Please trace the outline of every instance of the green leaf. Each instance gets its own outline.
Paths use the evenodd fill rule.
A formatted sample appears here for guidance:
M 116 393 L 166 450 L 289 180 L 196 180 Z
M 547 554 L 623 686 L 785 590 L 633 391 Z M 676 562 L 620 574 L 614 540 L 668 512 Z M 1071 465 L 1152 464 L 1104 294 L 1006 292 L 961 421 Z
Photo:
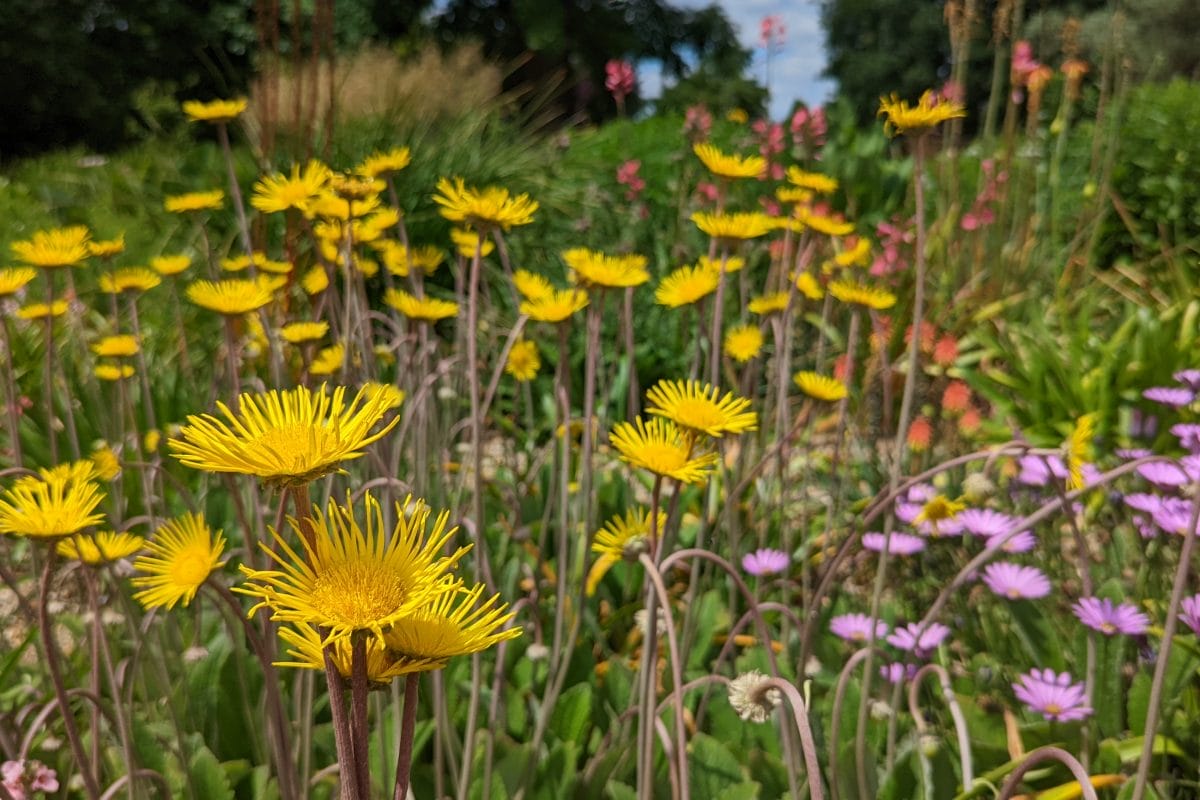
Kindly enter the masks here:
M 1122 764 L 1128 765 L 1136 763 L 1140 759 L 1145 740 L 1144 735 L 1120 740 L 1107 740 L 1103 744 L 1112 743 Z M 1167 755 L 1177 757 L 1184 757 L 1186 753 L 1175 740 L 1159 734 L 1154 737 L 1153 755 Z
M 590 719 L 593 693 L 592 686 L 580 683 L 563 692 L 554 708 L 549 727 L 562 741 L 581 743 L 584 730 Z
M 760 785 L 752 781 L 745 781 L 745 782 L 729 787 L 716 796 L 715 800 L 757 800 L 760 795 Z
M 605 788 L 605 796 L 611 800 L 637 800 L 637 793 L 633 788 L 625 784 L 617 782 L 610 782 Z
M 698 798 L 706 797 L 715 798 L 728 788 L 746 781 L 741 764 L 725 746 L 716 739 L 703 733 L 697 733 L 692 739 L 689 745 L 690 752 L 688 761 L 691 774 L 691 789 L 694 796 Z
M 191 756 L 188 767 L 197 796 L 210 800 L 233 800 L 234 794 L 225 770 L 214 754 L 207 747 L 200 745 Z

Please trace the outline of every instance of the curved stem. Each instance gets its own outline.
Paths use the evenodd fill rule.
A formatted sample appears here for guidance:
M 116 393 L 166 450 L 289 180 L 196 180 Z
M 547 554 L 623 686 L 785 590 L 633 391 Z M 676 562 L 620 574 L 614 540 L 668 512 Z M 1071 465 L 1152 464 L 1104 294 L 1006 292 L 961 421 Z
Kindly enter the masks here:
M 682 691 L 682 678 L 683 666 L 680 661 L 676 631 L 670 613 L 669 597 L 660 575 L 652 559 L 643 552 L 639 557 L 639 561 L 647 571 L 647 575 L 662 605 L 672 671 L 672 696 L 675 708 L 674 719 L 675 736 L 677 741 L 675 759 L 679 780 L 680 800 L 689 800 L 690 795 L 688 781 L 687 750 L 687 740 L 684 722 L 684 711 Z M 658 623 L 656 619 L 648 621 L 648 625 Z
M 850 677 L 859 664 L 866 659 L 871 650 L 882 652 L 871 646 L 856 651 L 847 661 L 840 672 L 835 691 L 835 697 L 832 712 L 828 753 L 829 768 L 831 777 L 830 784 L 830 790 L 831 800 L 837 800 L 839 795 L 838 786 L 839 764 L 838 748 L 840 741 L 840 736 L 842 709 Z
M 413 672 L 406 675 L 403 712 L 396 770 L 396 783 L 392 800 L 406 800 L 409 788 L 414 729 L 418 702 L 417 695 L 420 672 Z
M 760 698 L 772 688 L 779 689 L 788 700 L 792 710 L 795 723 L 798 731 L 808 777 L 808 788 L 812 800 L 824 800 L 824 792 L 815 742 L 804 702 L 795 686 L 790 682 L 774 676 L 762 682 L 758 690 Z
M 960 760 L 963 788 L 970 789 L 974 783 L 973 760 L 971 754 L 969 732 L 965 718 L 956 698 L 948 672 L 941 665 L 930 663 L 920 668 L 910 682 L 908 692 L 908 703 L 910 712 L 914 718 L 919 733 L 924 733 L 927 728 L 927 723 L 920 709 L 919 702 L 919 689 L 925 677 L 930 674 L 936 674 L 939 679 L 942 691 L 954 722 L 960 753 Z
M 1058 747 L 1048 746 L 1033 750 L 1010 775 L 1003 785 L 997 800 L 1007 800 L 1012 797 L 1025 774 L 1039 764 L 1049 761 L 1057 761 L 1067 767 L 1080 785 L 1082 797 L 1086 800 L 1098 800 L 1095 790 L 1086 771 L 1075 757 Z

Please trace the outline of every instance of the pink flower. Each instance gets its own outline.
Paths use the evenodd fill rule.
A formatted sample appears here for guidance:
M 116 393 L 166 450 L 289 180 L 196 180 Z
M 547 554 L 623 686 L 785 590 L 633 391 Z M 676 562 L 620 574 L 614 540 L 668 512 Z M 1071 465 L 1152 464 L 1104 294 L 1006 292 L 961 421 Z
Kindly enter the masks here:
M 769 49 L 783 46 L 786 29 L 782 16 L 776 14 L 764 16 L 760 22 L 760 46 Z
M 1057 721 L 1070 721 L 1084 719 L 1092 714 L 1092 708 L 1086 705 L 1086 692 L 1083 683 L 1073 683 L 1069 673 L 1057 674 L 1051 670 L 1035 670 L 1020 676 L 1018 683 L 1012 684 L 1017 699 L 1031 707 L 1035 711 L 1041 713 L 1046 720 Z
M 688 139 L 694 142 L 708 139 L 713 123 L 712 115 L 704 105 L 693 105 L 686 110 L 683 132 Z
M 696 193 L 702 201 L 711 203 L 716 202 L 719 196 L 719 191 L 715 184 L 707 182 L 699 182 L 696 187 Z
M 1011 70 L 1012 82 L 1018 86 L 1023 86 L 1030 75 L 1042 65 L 1033 57 L 1031 43 L 1025 40 L 1015 42 Z
M 618 105 L 623 105 L 624 99 L 634 91 L 636 80 L 633 65 L 627 61 L 614 59 L 607 62 L 605 68 L 606 75 L 605 86 Z
M 645 188 L 645 182 L 638 174 L 641 164 L 640 160 L 629 160 L 622 164 L 616 171 L 616 179 L 618 183 L 627 187 L 626 200 L 636 200 L 638 196 Z

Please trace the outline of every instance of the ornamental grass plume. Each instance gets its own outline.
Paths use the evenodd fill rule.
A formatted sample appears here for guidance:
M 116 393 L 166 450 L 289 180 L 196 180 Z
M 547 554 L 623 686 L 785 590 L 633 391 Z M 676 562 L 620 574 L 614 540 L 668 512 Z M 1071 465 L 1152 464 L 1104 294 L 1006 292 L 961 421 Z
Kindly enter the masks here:
M 751 400 L 735 396 L 732 392 L 727 392 L 722 397 L 718 388 L 696 380 L 661 380 L 647 391 L 647 413 L 668 419 L 684 430 L 720 439 L 725 433 L 738 434 L 757 429 L 757 413 L 749 409 Z
M 1092 708 L 1086 704 L 1086 690 L 1083 683 L 1073 683 L 1070 674 L 1066 672 L 1059 674 L 1049 669 L 1042 670 L 1034 669 L 1029 673 L 1019 676 L 1017 683 L 1012 684 L 1016 698 L 1050 721 L 1073 721 L 1085 719 L 1093 714 Z
M 212 572 L 222 567 L 227 562 L 220 559 L 225 547 L 225 540 L 220 530 L 213 532 L 201 515 L 190 513 L 164 523 L 144 547 L 150 553 L 135 560 L 134 567 L 141 575 L 130 580 L 133 585 L 141 588 L 133 596 L 145 609 L 164 607 L 169 610 L 179 603 L 186 608 Z

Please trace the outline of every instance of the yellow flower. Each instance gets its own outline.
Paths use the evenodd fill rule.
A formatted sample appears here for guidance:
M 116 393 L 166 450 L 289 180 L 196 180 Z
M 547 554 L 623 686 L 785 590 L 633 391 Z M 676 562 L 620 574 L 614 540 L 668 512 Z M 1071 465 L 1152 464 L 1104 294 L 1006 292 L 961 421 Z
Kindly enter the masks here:
M 339 342 L 320 350 L 309 365 L 309 373 L 314 376 L 330 376 L 340 371 L 345 363 L 345 346 Z
M 834 258 L 836 264 L 843 267 L 858 266 L 865 266 L 870 259 L 870 241 L 864 237 L 859 237 L 854 246 L 837 254 Z
M 156 429 L 151 429 L 145 433 L 143 440 L 144 449 L 149 453 L 157 452 L 161 439 L 162 433 Z
M 744 268 L 746 262 L 744 258 L 737 256 L 731 256 L 712 258 L 711 259 L 706 255 L 701 255 L 697 261 L 697 267 L 711 270 L 715 272 L 719 273 L 723 267 L 725 274 L 734 273 L 739 271 Z
M 244 97 L 228 100 L 215 100 L 208 102 L 192 100 L 183 102 L 182 110 L 191 122 L 228 123 L 237 117 L 247 109 L 248 103 Z
M 813 191 L 793 186 L 780 186 L 775 191 L 776 198 L 782 203 L 795 204 L 804 204 L 809 203 L 812 199 Z
M 50 268 L 57 268 L 77 265 L 89 256 L 88 242 L 91 234 L 85 226 L 71 226 L 69 227 L 38 231 L 34 233 L 31 239 L 15 242 L 10 246 L 16 259 L 33 267 Z
M 838 181 L 834 178 L 818 173 L 807 172 L 794 165 L 787 169 L 787 177 L 790 183 L 799 188 L 820 194 L 831 194 L 838 189 Z
M 719 280 L 718 272 L 704 266 L 685 266 L 675 270 L 663 278 L 655 292 L 655 299 L 658 304 L 674 308 L 695 303 L 715 291 Z
M 377 194 L 370 194 L 360 199 L 352 198 L 348 200 L 327 189 L 309 202 L 305 215 L 310 218 L 317 217 L 346 221 L 363 217 L 369 214 L 379 206 L 380 202 Z M 350 188 L 347 184 L 343 188 Z
M 649 274 L 646 269 L 647 259 L 639 255 L 625 255 L 613 256 L 583 248 L 572 248 L 561 253 L 563 260 L 573 272 L 575 280 L 582 285 L 610 288 L 623 288 L 641 285 L 649 280 Z
M 800 227 L 795 229 L 808 228 L 826 235 L 838 237 L 850 235 L 855 231 L 852 223 L 839 220 L 820 214 L 815 213 L 803 206 L 799 206 L 795 211 L 795 215 L 789 222 Z
M 437 184 L 438 194 L 432 198 L 441 206 L 441 215 L 450 221 L 464 223 L 480 231 L 494 227 L 499 227 L 505 230 L 515 226 L 531 223 L 539 205 L 525 194 L 511 196 L 507 188 L 487 187 L 481 190 L 467 187 L 462 178 L 456 178 L 452 181 L 443 177 Z
M 239 399 L 239 413 L 235 414 L 222 402 L 217 403 L 228 424 L 211 415 L 190 415 L 178 438 L 169 439 L 168 447 L 184 465 L 209 471 L 256 475 L 267 485 L 280 487 L 301 486 L 339 469 L 341 462 L 363 456 L 364 449 L 387 433 L 398 422 L 394 418 L 372 435 L 371 430 L 384 416 L 388 409 L 387 398 L 361 390 L 347 404 L 345 387 L 337 387 L 330 396 L 324 384 L 316 393 L 303 386 L 284 391 L 272 390 L 264 394 L 243 393 Z
M 1076 422 L 1068 438 L 1064 444 L 1066 466 L 1068 470 L 1067 490 L 1071 491 L 1083 488 L 1084 480 L 1082 469 L 1091 454 L 1092 441 L 1095 435 L 1096 413 L 1082 415 Z
M 177 604 L 187 607 L 200 587 L 212 573 L 227 562 L 219 560 L 224 550 L 225 540 L 221 531 L 213 532 L 200 514 L 189 514 L 165 522 L 145 546 L 150 554 L 135 559 L 134 566 L 143 575 L 130 580 L 135 587 L 144 587 L 132 596 L 146 609 L 164 607 L 169 610 Z
M 401 171 L 411 163 L 411 155 L 409 147 L 398 147 L 386 152 L 375 153 L 368 157 L 355 170 L 360 174 L 374 178 Z
M 286 654 L 295 660 L 274 662 L 275 666 L 324 671 L 326 648 L 318 631 L 311 625 L 301 623 L 294 626 L 279 626 L 279 637 L 290 646 Z M 366 642 L 367 680 L 372 688 L 386 687 L 395 678 L 420 670 L 428 664 L 436 664 L 440 666 L 442 662 L 416 661 L 398 656 L 389 651 L 383 641 L 375 637 L 369 637 Z M 352 663 L 353 643 L 348 637 L 329 644 L 330 658 L 345 679 L 352 678 Z
M 757 414 L 749 409 L 751 400 L 737 397 L 730 391 L 722 397 L 718 388 L 695 380 L 679 381 L 661 380 L 645 393 L 649 404 L 646 410 L 648 414 L 667 418 L 683 429 L 719 438 L 726 433 L 738 434 L 743 432 L 755 430 L 757 426 Z
M 61 316 L 68 310 L 68 302 L 64 299 L 54 300 L 52 306 L 45 303 L 30 303 L 16 310 L 16 317 L 25 320 L 38 320 Z
M 56 546 L 57 553 L 66 558 L 95 566 L 113 562 L 129 557 L 143 548 L 145 541 L 143 537 L 124 532 L 101 531 L 92 535 L 80 534 L 60 540 Z
M 111 240 L 95 240 L 88 242 L 88 250 L 91 256 L 102 258 L 110 258 L 124 252 L 125 248 L 124 233 Z
M 834 281 L 829 284 L 828 291 L 836 299 L 842 302 L 864 306 L 876 310 L 882 310 L 892 307 L 896 301 L 896 296 L 885 290 L 848 281 Z
M 645 469 L 660 476 L 699 485 L 704 483 L 709 473 L 719 461 L 715 452 L 693 456 L 693 438 L 684 435 L 674 423 L 666 419 L 656 417 L 647 422 L 637 416 L 635 423 L 619 422 L 610 433 L 610 441 L 622 460 L 636 468 Z
M 99 277 L 99 287 L 103 292 L 111 294 L 119 294 L 123 292 L 144 292 L 161 284 L 161 276 L 154 271 L 141 267 L 128 267 L 116 270 L 109 274 L 104 274 Z
M 398 209 L 390 207 L 383 207 L 355 224 L 354 238 L 356 242 L 367 243 L 375 241 L 386 235 L 389 231 L 400 224 L 401 214 Z
M 328 332 L 329 326 L 328 322 L 323 321 L 309 322 L 301 321 L 287 324 L 280 329 L 280 335 L 283 340 L 291 344 L 298 344 L 322 339 Z
M 934 535 L 938 536 L 938 523 L 951 519 L 966 508 L 966 504 L 960 501 L 950 500 L 943 495 L 938 494 L 926 502 L 918 513 L 913 519 L 913 525 L 919 525 L 926 522 L 930 524 Z
M 755 325 L 741 325 L 728 330 L 724 339 L 724 351 L 737 362 L 744 363 L 758 356 L 763 346 L 764 338 L 761 329 Z
M 385 183 L 373 177 L 350 173 L 333 173 L 330 178 L 330 188 L 335 195 L 346 201 L 364 201 L 374 198 L 385 189 Z M 361 216 L 352 212 L 351 216 Z
M 456 584 L 441 580 L 470 548 L 462 547 L 446 558 L 440 555 L 458 528 L 447 529 L 449 512 L 441 511 L 427 535 L 430 508 L 420 501 L 411 515 L 403 513 L 412 498 L 396 506 L 396 526 L 388 536 L 379 502 L 368 492 L 365 497 L 365 527 L 356 519 L 349 492 L 344 505 L 330 499 L 326 513 L 317 508 L 307 532 L 295 518 L 288 522 L 304 547 L 298 552 L 276 530 L 271 531 L 277 550 L 262 546 L 279 568 L 270 570 L 254 570 L 242 564 L 239 568 L 248 580 L 238 591 L 260 600 L 251 610 L 269 609 L 273 621 L 315 625 L 326 630 L 325 644 L 349 637 L 356 632 L 369 632 L 382 640 L 384 632 L 441 594 L 455 591 Z
M 363 390 L 367 393 L 368 401 L 376 399 L 380 400 L 387 410 L 392 410 L 400 407 L 405 399 L 405 393 L 393 384 L 370 381 L 362 385 Z
M 835 378 L 808 371 L 802 371 L 795 374 L 793 380 L 800 390 L 810 397 L 821 401 L 832 402 L 840 400 L 846 397 L 848 392 L 846 385 Z
M 919 134 L 949 119 L 966 117 L 966 112 L 961 104 L 937 99 L 932 91 L 927 90 L 921 96 L 916 106 L 910 106 L 893 93 L 890 99 L 882 96 L 877 116 L 885 116 L 885 131 L 890 135 L 913 132 Z
M 97 356 L 111 358 L 133 356 L 139 351 L 139 341 L 134 335 L 116 335 L 103 337 L 92 345 L 91 349 Z
M 407 318 L 431 322 L 455 316 L 458 312 L 458 303 L 427 297 L 417 297 L 400 289 L 390 289 L 385 292 L 384 302 Z
M 622 560 L 636 561 L 641 554 L 648 552 L 651 533 L 651 517 L 649 509 L 633 508 L 628 510 L 624 516 L 613 517 L 595 534 L 591 549 L 598 556 L 588 573 L 585 586 L 588 596 L 592 596 L 604 575 L 617 563 Z M 667 521 L 667 514 L 660 510 L 655 531 L 660 538 Z
M 179 255 L 165 255 L 152 258 L 149 263 L 151 268 L 160 275 L 166 276 L 178 274 L 187 269 L 191 263 L 191 257 L 186 255 L 181 254 Z
M 814 276 L 806 270 L 796 275 L 794 281 L 797 288 L 804 296 L 810 300 L 821 300 L 824 296 L 824 291 Z
M 186 288 L 186 295 L 193 303 L 204 308 L 224 315 L 231 316 L 246 314 L 268 305 L 272 299 L 272 293 L 265 282 L 257 280 L 227 279 L 214 282 L 203 280 L 193 282 Z
M 131 365 L 104 363 L 96 365 L 94 372 L 95 376 L 101 380 L 113 382 L 132 377 L 135 373 L 135 368 Z
M 0 270 L 0 297 L 10 296 L 23 288 L 36 277 L 37 271 L 31 267 L 11 267 Z
M 164 200 L 164 209 L 171 213 L 185 213 L 209 210 L 219 210 L 223 207 L 224 195 L 224 190 L 217 189 L 211 191 L 186 193 L 181 195 L 167 196 Z
M 763 236 L 771 230 L 771 222 L 767 216 L 759 212 L 743 213 L 720 213 L 694 212 L 691 216 L 692 221 L 705 233 L 714 238 L 732 240 L 747 240 Z
M 529 340 L 521 339 L 514 343 L 509 353 L 504 371 L 520 382 L 532 381 L 536 376 L 541 364 L 536 342 Z
M 567 289 L 565 290 L 555 290 L 547 296 L 526 300 L 519 305 L 519 312 L 528 316 L 535 321 L 554 323 L 561 323 L 577 312 L 588 305 L 588 298 L 586 292 L 578 289 Z
M 750 312 L 759 315 L 766 315 L 783 312 L 787 308 L 789 297 L 788 292 L 777 292 L 755 297 L 749 302 L 747 307 Z
M 716 176 L 729 179 L 750 178 L 757 178 L 765 172 L 767 164 L 766 159 L 758 155 L 746 156 L 728 155 L 723 153 L 713 145 L 706 143 L 698 143 L 693 146 L 693 151 L 709 171 Z
M 554 288 L 548 279 L 543 276 L 524 269 L 517 269 L 513 276 L 513 283 L 519 294 L 526 300 L 535 301 L 548 297 L 553 294 Z
M 445 258 L 444 251 L 435 246 L 429 245 L 406 248 L 403 244 L 390 240 L 383 240 L 374 245 L 380 256 L 386 269 L 394 275 L 401 277 L 408 276 L 412 268 L 421 269 L 427 275 L 434 274 Z
M 329 285 L 329 278 L 324 267 L 318 264 L 312 267 L 301 279 L 300 284 L 307 295 L 314 296 L 319 294 L 327 289 Z
M 474 257 L 477 249 L 479 249 L 481 257 L 486 257 L 495 250 L 495 244 L 483 233 L 477 233 L 469 229 L 451 228 L 450 237 L 460 256 L 470 259 Z
M 306 212 L 310 203 L 317 198 L 330 181 L 331 172 L 328 167 L 315 159 L 309 161 L 302 171 L 300 165 L 292 164 L 290 177 L 278 172 L 267 176 L 256 182 L 250 204 L 263 213 L 275 213 L 293 209 Z
M 0 533 L 37 538 L 58 538 L 74 534 L 101 521 L 104 515 L 95 510 L 105 495 L 91 479 L 94 469 L 91 462 L 61 465 L 51 470 L 42 470 L 38 477 L 22 477 L 0 497 Z
M 521 635 L 520 627 L 506 627 L 515 615 L 505 604 L 497 605 L 500 596 L 494 595 L 482 603 L 478 602 L 485 587 L 480 583 L 469 590 L 454 589 L 437 594 L 414 612 L 399 619 L 384 635 L 384 641 L 390 653 L 413 665 L 421 672 L 441 668 L 449 658 L 476 653 Z
M 727 120 L 736 124 L 744 124 L 749 121 L 749 115 L 747 111 L 740 107 L 736 107 L 726 113 L 726 118 Z

